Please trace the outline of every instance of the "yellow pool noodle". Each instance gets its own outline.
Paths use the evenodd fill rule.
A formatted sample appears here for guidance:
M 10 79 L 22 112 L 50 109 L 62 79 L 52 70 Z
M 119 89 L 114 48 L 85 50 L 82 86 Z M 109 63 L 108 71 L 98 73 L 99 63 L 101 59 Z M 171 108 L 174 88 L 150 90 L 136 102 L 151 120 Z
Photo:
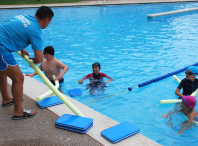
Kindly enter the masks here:
M 160 100 L 160 104 L 166 104 L 177 103 L 181 103 L 182 101 L 182 99 L 171 99 L 167 100 Z M 175 75 L 173 75 L 173 78 L 179 83 L 182 81 Z M 197 89 L 190 95 L 193 96 L 195 97 L 198 93 L 198 89 Z
M 50 90 L 46 92 L 36 98 L 36 101 L 40 101 L 45 98 L 52 94 L 53 92 L 54 91 Z M 59 82 L 57 79 L 55 82 L 55 86 L 54 86 L 57 90 L 59 87 Z M 54 75 L 51 77 L 54 79 L 57 77 Z
M 80 116 L 84 117 L 84 116 L 71 102 L 64 97 L 62 93 L 60 93 L 60 91 L 54 87 L 54 86 L 49 80 L 37 66 L 37 65 L 33 63 L 33 61 L 29 59 L 27 55 L 25 55 L 24 58 L 30 65 L 40 77 L 46 84 L 54 93 L 57 97 L 59 97 L 61 101 L 63 101 L 64 104 L 78 116 Z M 22 57 L 22 55 L 20 51 L 15 52 Z
M 171 99 L 167 100 L 160 100 L 160 104 L 166 104 L 177 103 L 181 103 L 183 101 L 180 99 Z

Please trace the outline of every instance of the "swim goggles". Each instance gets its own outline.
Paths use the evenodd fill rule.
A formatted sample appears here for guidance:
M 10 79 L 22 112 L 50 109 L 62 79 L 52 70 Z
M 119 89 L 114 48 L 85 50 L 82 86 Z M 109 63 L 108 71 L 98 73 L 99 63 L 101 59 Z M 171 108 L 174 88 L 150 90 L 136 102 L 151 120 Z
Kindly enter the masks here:
M 194 74 L 191 72 L 187 72 L 186 70 L 185 74 L 190 75 Z
M 193 106 L 188 104 L 185 100 L 183 96 L 182 99 L 182 100 L 189 108 L 193 109 Z
M 47 55 L 47 53 L 45 52 L 42 53 L 45 55 Z
M 93 66 L 100 66 L 99 63 L 95 63 L 93 64 L 91 65 Z

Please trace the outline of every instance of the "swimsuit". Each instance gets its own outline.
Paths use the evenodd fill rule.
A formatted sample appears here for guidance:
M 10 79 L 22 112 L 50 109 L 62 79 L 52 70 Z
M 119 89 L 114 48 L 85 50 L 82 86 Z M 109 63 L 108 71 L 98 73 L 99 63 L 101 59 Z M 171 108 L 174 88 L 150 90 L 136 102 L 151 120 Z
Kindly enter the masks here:
M 59 82 L 59 84 L 62 84 L 64 82 L 64 78 L 62 78 Z M 55 84 L 54 80 L 50 80 L 50 81 L 54 86 Z
M 94 91 L 99 89 L 104 90 L 104 87 L 107 87 L 105 82 L 103 82 L 103 77 L 109 78 L 109 79 L 111 78 L 104 73 L 100 73 L 97 75 L 93 74 L 95 73 L 90 73 L 92 74 L 89 74 L 82 78 L 82 80 L 88 79 L 91 81 L 89 82 L 91 83 L 87 84 L 87 88 L 85 89 L 89 89 L 90 87 L 90 94 L 94 94 L 92 93 L 96 92 Z
M 100 73 L 97 75 L 96 75 L 92 73 L 90 74 L 89 74 L 82 78 L 82 80 L 89 79 L 90 81 L 90 83 L 98 82 L 102 82 L 103 81 L 103 77 L 109 78 L 109 79 L 111 78 L 104 73 Z
M 182 80 L 177 88 L 181 90 L 182 87 L 183 89 L 183 95 L 191 95 L 198 87 L 198 81 L 196 78 L 194 82 L 190 81 L 192 80 L 187 80 L 186 78 Z M 180 100 L 182 97 L 179 97 Z

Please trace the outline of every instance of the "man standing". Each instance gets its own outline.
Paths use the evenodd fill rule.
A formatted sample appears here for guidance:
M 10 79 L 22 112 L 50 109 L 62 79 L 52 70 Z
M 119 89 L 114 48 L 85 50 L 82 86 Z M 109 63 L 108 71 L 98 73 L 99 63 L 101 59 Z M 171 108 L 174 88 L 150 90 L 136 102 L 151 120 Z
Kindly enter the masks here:
M 51 21 L 54 15 L 53 11 L 49 7 L 41 6 L 36 12 L 35 16 L 26 15 L 22 15 L 16 16 L 0 24 L 0 90 L 3 98 L 2 103 L 2 107 L 8 106 L 14 104 L 14 113 L 13 111 L 14 116 L 12 118 L 13 120 L 22 119 L 33 117 L 37 113 L 34 111 L 22 109 L 22 105 L 23 85 L 24 77 L 20 69 L 12 55 L 12 52 L 21 51 L 23 57 L 25 55 L 29 56 L 29 53 L 25 49 L 30 43 L 34 52 L 35 57 L 31 59 L 36 64 L 40 63 L 43 59 L 42 48 L 42 33 L 41 29 L 45 29 Z M 12 80 L 12 91 L 13 99 L 9 96 L 7 88 L 7 76 Z

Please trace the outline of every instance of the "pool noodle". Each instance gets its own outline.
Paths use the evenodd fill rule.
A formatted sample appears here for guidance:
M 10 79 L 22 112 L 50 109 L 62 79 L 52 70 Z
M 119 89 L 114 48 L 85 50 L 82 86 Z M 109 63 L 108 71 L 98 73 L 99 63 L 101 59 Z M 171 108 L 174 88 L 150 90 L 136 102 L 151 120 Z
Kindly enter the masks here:
M 186 9 L 174 11 L 159 13 L 153 14 L 149 14 L 148 13 L 147 18 L 150 19 L 157 17 L 170 15 L 182 13 L 194 11 L 197 11 L 198 9 L 197 7 L 195 8 Z
M 33 61 L 29 59 L 27 55 L 25 55 L 24 58 L 31 66 L 40 77 L 46 84 L 57 96 L 58 97 L 59 97 L 61 101 L 63 101 L 64 104 L 78 116 L 80 116 L 84 117 L 84 116 L 74 105 L 73 106 L 71 102 L 64 97 L 62 93 L 60 93 L 60 91 L 54 87 L 54 86 L 49 80 L 42 72 L 37 66 L 37 65 L 33 63 Z M 15 52 L 22 57 L 22 55 L 20 51 Z
M 45 98 L 52 94 L 53 92 L 54 91 L 50 90 L 46 92 L 36 98 L 36 101 L 40 101 Z M 59 87 L 59 82 L 57 79 L 55 82 L 55 88 L 58 89 Z M 53 80 L 57 77 L 55 75 L 52 76 Z

